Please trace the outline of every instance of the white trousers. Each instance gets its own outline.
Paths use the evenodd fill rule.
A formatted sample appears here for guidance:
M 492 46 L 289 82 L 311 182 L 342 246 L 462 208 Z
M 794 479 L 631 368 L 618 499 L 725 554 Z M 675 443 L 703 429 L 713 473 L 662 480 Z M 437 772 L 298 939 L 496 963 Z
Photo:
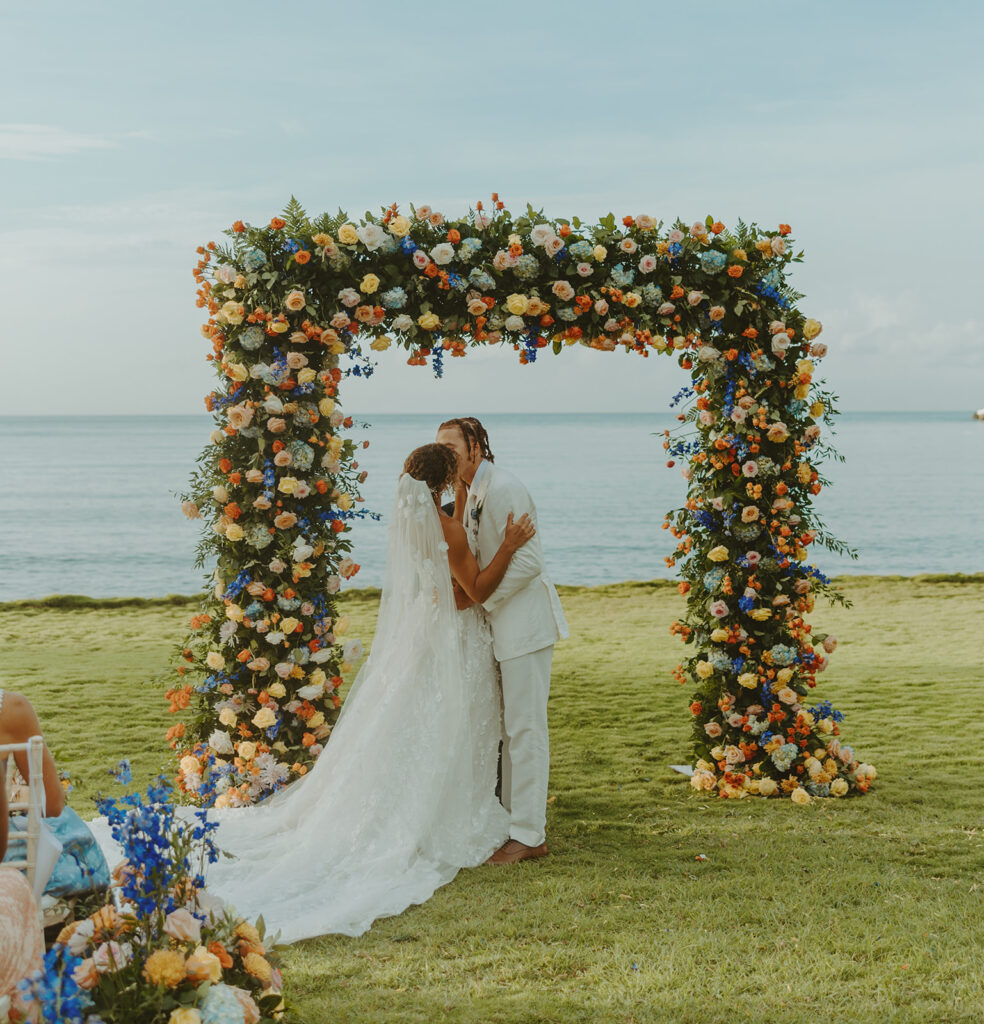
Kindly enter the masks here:
M 501 802 L 510 815 L 510 837 L 529 846 L 537 846 L 545 841 L 546 806 L 549 771 L 549 748 L 547 710 L 553 649 L 552 645 L 535 652 L 500 662 L 504 716 Z

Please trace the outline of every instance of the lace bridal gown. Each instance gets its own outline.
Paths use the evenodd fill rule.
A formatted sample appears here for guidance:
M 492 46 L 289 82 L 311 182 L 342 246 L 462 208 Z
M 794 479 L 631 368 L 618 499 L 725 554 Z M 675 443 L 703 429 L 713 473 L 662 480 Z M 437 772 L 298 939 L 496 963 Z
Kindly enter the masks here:
M 327 933 L 362 934 L 376 918 L 398 914 L 411 905 L 422 903 L 463 868 L 481 864 L 508 838 L 508 816 L 495 796 L 501 705 L 489 630 L 478 607 L 456 612 L 445 544 L 434 500 L 425 484 L 404 474 L 399 482 L 389 538 L 389 554 L 376 634 L 369 656 L 355 682 L 325 749 L 308 775 L 258 806 L 212 812 L 221 824 L 214 837 L 219 848 L 232 855 L 207 868 L 206 887 L 251 920 L 262 913 L 269 932 L 287 943 Z

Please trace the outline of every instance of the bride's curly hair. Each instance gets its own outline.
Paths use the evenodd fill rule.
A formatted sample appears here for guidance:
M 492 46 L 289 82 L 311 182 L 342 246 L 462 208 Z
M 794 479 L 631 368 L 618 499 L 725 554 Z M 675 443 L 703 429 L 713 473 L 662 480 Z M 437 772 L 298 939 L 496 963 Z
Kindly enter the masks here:
M 417 448 L 410 453 L 404 464 L 403 471 L 418 480 L 425 482 L 432 493 L 439 496 L 453 487 L 457 476 L 457 457 L 454 450 L 443 444 L 431 443 Z

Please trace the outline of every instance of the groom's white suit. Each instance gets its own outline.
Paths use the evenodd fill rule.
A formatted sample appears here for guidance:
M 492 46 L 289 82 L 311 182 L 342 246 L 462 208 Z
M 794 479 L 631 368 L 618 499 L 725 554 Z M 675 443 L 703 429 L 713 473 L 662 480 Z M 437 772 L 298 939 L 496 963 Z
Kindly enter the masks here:
M 528 846 L 538 846 L 545 841 L 545 820 L 549 765 L 547 712 L 553 644 L 570 634 L 557 592 L 546 572 L 539 533 L 515 553 L 501 583 L 484 605 L 492 631 L 494 654 L 501 667 L 504 720 L 502 767 L 502 803 L 510 815 L 510 837 Z M 485 569 L 501 545 L 510 511 L 516 519 L 526 513 L 536 526 L 536 509 L 524 485 L 506 471 L 485 460 L 481 462 L 471 483 L 465 509 L 465 528 L 481 569 Z

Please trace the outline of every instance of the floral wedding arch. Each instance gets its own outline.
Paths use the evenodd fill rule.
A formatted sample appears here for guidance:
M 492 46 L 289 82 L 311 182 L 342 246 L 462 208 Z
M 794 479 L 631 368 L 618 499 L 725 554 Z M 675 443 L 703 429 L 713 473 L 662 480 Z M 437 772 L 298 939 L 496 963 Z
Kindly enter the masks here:
M 802 316 L 785 278 L 793 254 L 786 224 L 771 232 L 738 223 L 732 230 L 713 220 L 666 229 L 646 214 L 583 224 L 578 218 L 551 220 L 531 209 L 514 219 L 496 197 L 453 221 L 425 206 L 402 216 L 395 205 L 357 222 L 342 214 L 310 220 L 295 200 L 265 228 L 234 223 L 226 246 L 203 246 L 194 273 L 219 386 L 205 400 L 217 423 L 184 502 L 185 513 L 206 520 L 198 564 L 216 567 L 178 665 L 182 679 L 167 694 L 173 712 L 189 712 L 167 735 L 180 757 L 178 784 L 193 795 L 212 774 L 222 804 L 249 804 L 308 770 L 331 731 L 343 678 L 363 654 L 335 597 L 359 568 L 351 557 L 351 527 L 360 516 L 358 449 L 339 396 L 346 376 L 371 373 L 374 354 L 396 345 L 440 376 L 444 357 L 462 357 L 475 345 L 496 345 L 516 351 L 522 364 L 572 345 L 674 359 L 692 380 L 678 395 L 680 430 L 664 436 L 669 466 L 681 460 L 688 485 L 686 504 L 663 522 L 678 542 L 668 565 L 678 565 L 687 614 L 671 628 L 693 649 L 674 674 L 692 687 L 694 787 L 728 797 L 788 795 L 797 802 L 867 790 L 876 772 L 839 741 L 839 712 L 808 697 L 836 642 L 805 622 L 818 594 L 843 600 L 807 558 L 811 543 L 845 549 L 824 532 L 811 504 L 825 482 L 819 465 L 834 452 L 819 439 L 836 410 L 813 373 L 825 351 L 819 322 Z

